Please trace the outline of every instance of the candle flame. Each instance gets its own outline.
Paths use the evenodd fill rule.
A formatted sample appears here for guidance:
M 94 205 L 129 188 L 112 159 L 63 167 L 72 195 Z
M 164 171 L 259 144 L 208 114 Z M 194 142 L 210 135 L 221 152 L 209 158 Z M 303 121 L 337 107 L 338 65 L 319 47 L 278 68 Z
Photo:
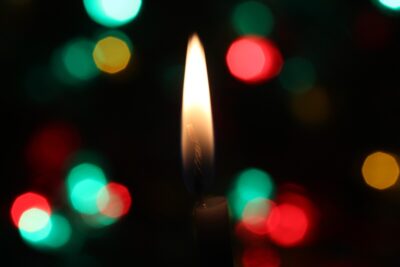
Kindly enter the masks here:
M 181 139 L 182 155 L 185 181 L 190 191 L 201 193 L 206 189 L 211 182 L 212 165 L 214 154 L 213 126 L 207 69 L 205 55 L 203 47 L 198 36 L 195 33 L 189 40 L 186 57 L 185 73 L 184 80 L 181 129 Z

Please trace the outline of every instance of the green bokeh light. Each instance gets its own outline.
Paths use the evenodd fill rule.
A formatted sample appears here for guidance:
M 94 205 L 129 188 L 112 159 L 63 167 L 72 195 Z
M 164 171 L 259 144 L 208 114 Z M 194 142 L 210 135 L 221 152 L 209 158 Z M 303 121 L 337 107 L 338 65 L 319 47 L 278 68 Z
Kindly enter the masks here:
M 67 187 L 69 195 L 70 200 L 73 208 L 82 213 L 87 214 L 95 214 L 99 212 L 99 209 L 97 204 L 99 195 L 103 187 L 106 186 L 107 182 L 106 176 L 101 168 L 93 164 L 89 163 L 82 163 L 71 170 L 67 178 Z M 106 194 L 102 194 L 103 198 Z
M 46 226 L 49 222 L 50 218 L 49 214 L 47 212 L 37 208 L 31 208 L 24 212 L 21 216 L 18 224 L 19 228 L 25 231 L 26 232 L 36 232 L 46 227 Z
M 262 35 L 269 35 L 273 29 L 274 23 L 274 19 L 272 13 L 268 7 L 264 4 L 260 2 L 254 1 L 248 1 L 240 4 L 236 6 L 232 15 L 232 20 L 233 26 L 237 33 L 241 35 L 249 34 Z
M 394 11 L 400 11 L 400 0 L 375 0 L 375 1 L 379 6 L 384 8 L 387 9 Z
M 232 212 L 234 217 L 238 218 L 242 218 L 243 211 L 247 204 L 251 201 L 255 199 L 262 198 L 269 199 L 272 194 L 274 189 L 274 185 L 272 179 L 269 174 L 259 169 L 254 168 L 250 168 L 240 173 L 236 181 L 235 185 L 233 189 L 230 193 L 228 197 Z
M 291 92 L 298 93 L 302 93 L 313 88 L 315 84 L 316 80 L 316 74 L 314 66 L 311 62 L 306 59 L 297 57 L 286 60 L 280 75 L 279 79 L 283 88 Z
M 87 12 L 92 19 L 96 22 L 104 26 L 109 27 L 118 27 L 128 23 L 136 17 L 140 11 L 142 4 L 142 0 L 84 0 L 84 6 Z
M 62 216 L 62 215 L 55 214 L 51 216 L 51 222 L 52 226 L 51 230 L 49 234 L 41 243 L 41 245 L 54 249 L 57 249 L 62 247 L 66 245 L 70 239 L 72 233 L 71 226 L 67 219 Z
M 50 219 L 48 214 L 44 211 L 36 208 L 32 208 L 24 213 L 21 217 L 20 222 L 19 231 L 22 238 L 27 242 L 33 244 L 40 242 L 46 238 L 47 238 L 52 228 L 52 223 Z M 30 227 L 27 226 L 28 223 Z
M 80 38 L 72 41 L 67 44 L 61 49 L 54 53 L 52 63 L 53 71 L 56 77 L 62 82 L 66 84 L 75 85 L 92 79 L 100 73 L 96 67 L 92 57 L 92 53 L 96 43 L 90 41 L 86 39 Z
M 75 185 L 70 194 L 70 198 L 72 206 L 78 211 L 85 214 L 95 214 L 99 212 L 98 204 L 98 198 L 102 189 L 106 184 L 100 181 L 92 179 L 85 179 Z M 100 194 L 103 196 L 105 194 Z

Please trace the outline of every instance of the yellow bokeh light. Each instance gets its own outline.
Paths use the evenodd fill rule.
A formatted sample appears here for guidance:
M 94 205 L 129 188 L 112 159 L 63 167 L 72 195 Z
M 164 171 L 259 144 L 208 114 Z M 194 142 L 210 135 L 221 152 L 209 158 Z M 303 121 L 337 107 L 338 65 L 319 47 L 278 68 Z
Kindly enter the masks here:
M 362 168 L 362 174 L 366 183 L 373 188 L 381 190 L 386 189 L 394 185 L 398 179 L 400 170 L 398 163 L 395 157 L 387 153 L 381 152 L 375 152 L 367 157 L 364 162 Z
M 126 42 L 118 38 L 111 36 L 105 38 L 98 41 L 93 52 L 93 57 L 96 65 L 101 71 L 112 74 L 119 72 L 125 69 L 129 63 L 131 56 L 131 52 Z

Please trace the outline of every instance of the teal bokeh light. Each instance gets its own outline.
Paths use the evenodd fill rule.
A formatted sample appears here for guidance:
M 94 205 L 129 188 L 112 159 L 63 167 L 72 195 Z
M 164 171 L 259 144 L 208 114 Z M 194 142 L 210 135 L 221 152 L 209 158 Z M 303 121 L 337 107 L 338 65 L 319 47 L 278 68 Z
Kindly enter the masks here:
M 69 42 L 63 47 L 59 50 L 54 53 L 52 61 L 52 65 L 53 71 L 55 75 L 62 83 L 67 84 L 74 85 L 78 84 L 82 82 L 88 81 L 96 77 L 99 73 L 99 72 L 95 65 L 92 55 L 95 43 L 89 40 L 83 38 L 79 38 L 73 40 Z
M 236 182 L 233 188 L 228 197 L 232 213 L 235 218 L 241 218 L 244 210 L 247 204 L 251 201 L 260 198 L 269 199 L 274 191 L 274 185 L 271 176 L 265 172 L 259 169 L 254 168 L 250 168 L 240 173 L 237 178 Z
M 96 22 L 104 26 L 109 27 L 118 27 L 128 23 L 134 19 L 139 13 L 142 5 L 142 0 L 84 0 L 84 6 L 87 12 L 92 19 Z
M 375 0 L 376 3 L 381 7 L 389 10 L 396 11 L 400 11 L 400 0 Z
M 39 209 L 33 208 L 24 213 L 21 218 L 20 221 L 19 231 L 22 238 L 27 242 L 34 245 L 38 243 L 47 238 L 52 228 L 52 223 L 50 219 L 48 214 L 44 211 Z M 31 226 L 29 227 L 24 224 L 28 224 Z
M 70 202 L 74 209 L 81 213 L 86 214 L 95 214 L 99 212 L 98 203 L 98 198 L 102 189 L 106 186 L 107 182 L 106 176 L 101 168 L 93 164 L 89 163 L 82 163 L 71 170 L 68 175 L 67 180 L 67 187 L 69 195 Z M 101 194 L 102 197 L 108 197 L 108 194 Z
M 315 84 L 316 80 L 316 73 L 314 65 L 308 60 L 304 58 L 298 57 L 287 59 L 280 74 L 279 79 L 281 84 L 283 88 L 293 93 L 302 93 L 313 88 Z
M 60 248 L 66 245 L 69 241 L 71 237 L 72 232 L 70 223 L 68 221 L 64 216 L 56 214 L 55 214 L 51 216 L 51 222 L 52 226 L 51 230 L 49 234 L 41 243 L 41 245 L 42 245 L 49 248 L 56 249 Z
M 232 16 L 232 23 L 234 28 L 238 34 L 243 35 L 247 35 L 252 34 L 265 36 L 270 34 L 273 28 L 274 24 L 274 19 L 272 13 L 268 7 L 263 3 L 256 1 L 247 1 L 237 5 L 234 10 Z

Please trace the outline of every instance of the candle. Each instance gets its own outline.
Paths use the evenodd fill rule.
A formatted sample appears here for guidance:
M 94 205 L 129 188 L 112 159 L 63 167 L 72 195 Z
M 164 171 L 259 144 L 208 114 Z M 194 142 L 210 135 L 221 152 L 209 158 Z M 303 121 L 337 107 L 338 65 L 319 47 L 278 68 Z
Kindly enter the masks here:
M 224 197 L 215 197 L 205 196 L 212 183 L 213 173 L 214 146 L 213 133 L 213 126 L 210 95 L 207 70 L 204 49 L 197 35 L 193 35 L 189 41 L 187 50 L 184 81 L 181 128 L 181 140 L 183 167 L 183 175 L 185 183 L 189 191 L 195 194 L 198 200 L 193 211 L 196 239 L 199 250 L 201 265 L 211 267 L 216 266 L 220 267 L 229 266 L 233 266 L 232 254 L 230 245 L 229 224 L 229 216 L 227 202 Z

